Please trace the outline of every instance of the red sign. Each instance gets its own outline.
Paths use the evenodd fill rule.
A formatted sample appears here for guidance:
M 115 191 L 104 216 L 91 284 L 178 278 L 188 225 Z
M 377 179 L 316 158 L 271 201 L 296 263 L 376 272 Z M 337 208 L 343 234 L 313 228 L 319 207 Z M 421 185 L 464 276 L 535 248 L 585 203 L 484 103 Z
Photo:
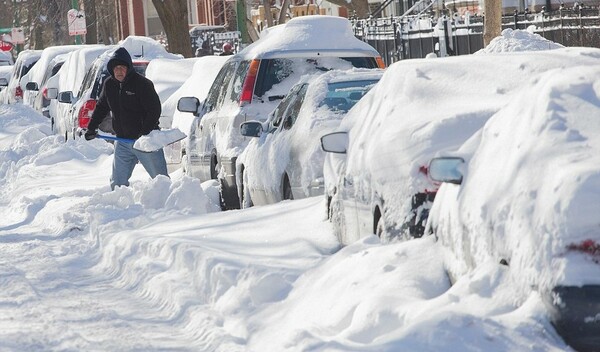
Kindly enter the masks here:
M 8 51 L 12 50 L 13 46 L 12 44 L 7 42 L 1 41 L 0 42 L 0 50 L 3 51 Z

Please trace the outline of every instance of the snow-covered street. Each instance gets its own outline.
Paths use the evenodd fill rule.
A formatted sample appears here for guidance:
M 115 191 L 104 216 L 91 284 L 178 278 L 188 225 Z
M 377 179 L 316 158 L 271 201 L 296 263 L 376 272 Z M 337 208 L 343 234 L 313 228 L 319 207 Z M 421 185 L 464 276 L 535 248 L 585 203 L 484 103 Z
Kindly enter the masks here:
M 176 171 L 168 178 L 149 179 L 142 168 L 136 169 L 131 187 L 111 192 L 108 183 L 113 146 L 101 140 L 63 142 L 60 137 L 51 135 L 47 120 L 26 106 L 0 104 L 0 252 L 0 349 L 13 351 L 58 350 L 112 351 L 116 350 L 263 351 L 394 351 L 403 350 L 434 351 L 480 350 L 493 351 L 556 351 L 569 350 L 550 324 L 539 296 L 533 292 L 524 302 L 514 297 L 500 264 L 486 267 L 450 286 L 438 244 L 431 237 L 383 246 L 374 235 L 341 249 L 326 219 L 324 199 L 312 198 L 237 211 L 219 211 L 217 186 L 209 181 L 202 184 Z

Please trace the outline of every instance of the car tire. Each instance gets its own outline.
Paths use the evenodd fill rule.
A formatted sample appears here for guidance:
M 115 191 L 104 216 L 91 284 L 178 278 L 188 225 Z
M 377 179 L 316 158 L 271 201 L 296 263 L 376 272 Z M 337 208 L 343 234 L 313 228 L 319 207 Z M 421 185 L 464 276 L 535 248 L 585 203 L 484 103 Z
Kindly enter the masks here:
M 287 174 L 285 174 L 283 179 L 282 192 L 282 196 L 283 200 L 292 200 L 294 199 L 292 191 L 290 182 Z
M 346 230 L 345 225 L 345 220 L 342 205 L 337 195 L 332 195 L 329 207 L 329 220 L 332 225 L 334 234 L 340 243 L 345 243 L 344 239 Z
M 210 171 L 210 175 L 211 179 L 218 179 L 219 169 L 218 171 L 219 165 L 216 153 L 214 153 L 211 157 Z
M 376 208 L 374 216 L 374 232 L 380 239 L 381 243 L 389 243 L 391 240 L 391 235 L 387 225 L 386 224 L 385 219 L 379 208 Z
M 250 192 L 247 186 L 244 178 L 245 174 L 245 170 L 243 165 L 241 165 L 240 170 L 240 209 L 244 209 L 252 207 L 254 205 L 251 198 Z

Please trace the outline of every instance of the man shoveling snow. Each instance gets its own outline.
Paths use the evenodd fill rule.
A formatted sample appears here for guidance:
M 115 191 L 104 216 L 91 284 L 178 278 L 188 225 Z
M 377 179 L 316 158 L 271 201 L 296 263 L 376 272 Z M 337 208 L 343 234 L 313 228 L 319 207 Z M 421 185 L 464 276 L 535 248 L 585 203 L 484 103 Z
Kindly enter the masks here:
M 112 55 L 107 64 L 108 71 L 111 75 L 105 82 L 97 104 L 85 135 L 86 140 L 92 140 L 98 136 L 97 128 L 111 110 L 113 115 L 113 128 L 118 139 L 116 140 L 110 185 L 113 190 L 117 186 L 127 186 L 135 166 L 139 160 L 152 179 L 158 175 L 168 175 L 166 162 L 162 148 L 150 152 L 146 152 L 135 149 L 132 141 L 159 129 L 159 119 L 161 111 L 161 104 L 152 82 L 136 72 L 133 68 L 131 56 L 125 48 L 120 47 Z

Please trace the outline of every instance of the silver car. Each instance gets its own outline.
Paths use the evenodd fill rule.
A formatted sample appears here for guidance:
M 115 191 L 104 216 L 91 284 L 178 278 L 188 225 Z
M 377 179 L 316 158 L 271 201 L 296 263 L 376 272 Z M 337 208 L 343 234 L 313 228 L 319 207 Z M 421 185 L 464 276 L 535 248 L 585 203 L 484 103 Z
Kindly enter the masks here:
M 242 123 L 240 128 L 242 135 L 250 137 L 259 137 L 252 140 L 238 159 L 238 185 L 240 198 L 244 207 L 274 203 L 286 199 L 295 199 L 323 195 L 324 188 L 323 169 L 323 162 L 325 154 L 320 147 L 320 136 L 337 128 L 345 115 L 379 80 L 383 74 L 383 70 L 354 69 L 347 71 L 332 71 L 319 75 L 308 76 L 301 80 L 279 104 L 266 123 L 255 121 Z

